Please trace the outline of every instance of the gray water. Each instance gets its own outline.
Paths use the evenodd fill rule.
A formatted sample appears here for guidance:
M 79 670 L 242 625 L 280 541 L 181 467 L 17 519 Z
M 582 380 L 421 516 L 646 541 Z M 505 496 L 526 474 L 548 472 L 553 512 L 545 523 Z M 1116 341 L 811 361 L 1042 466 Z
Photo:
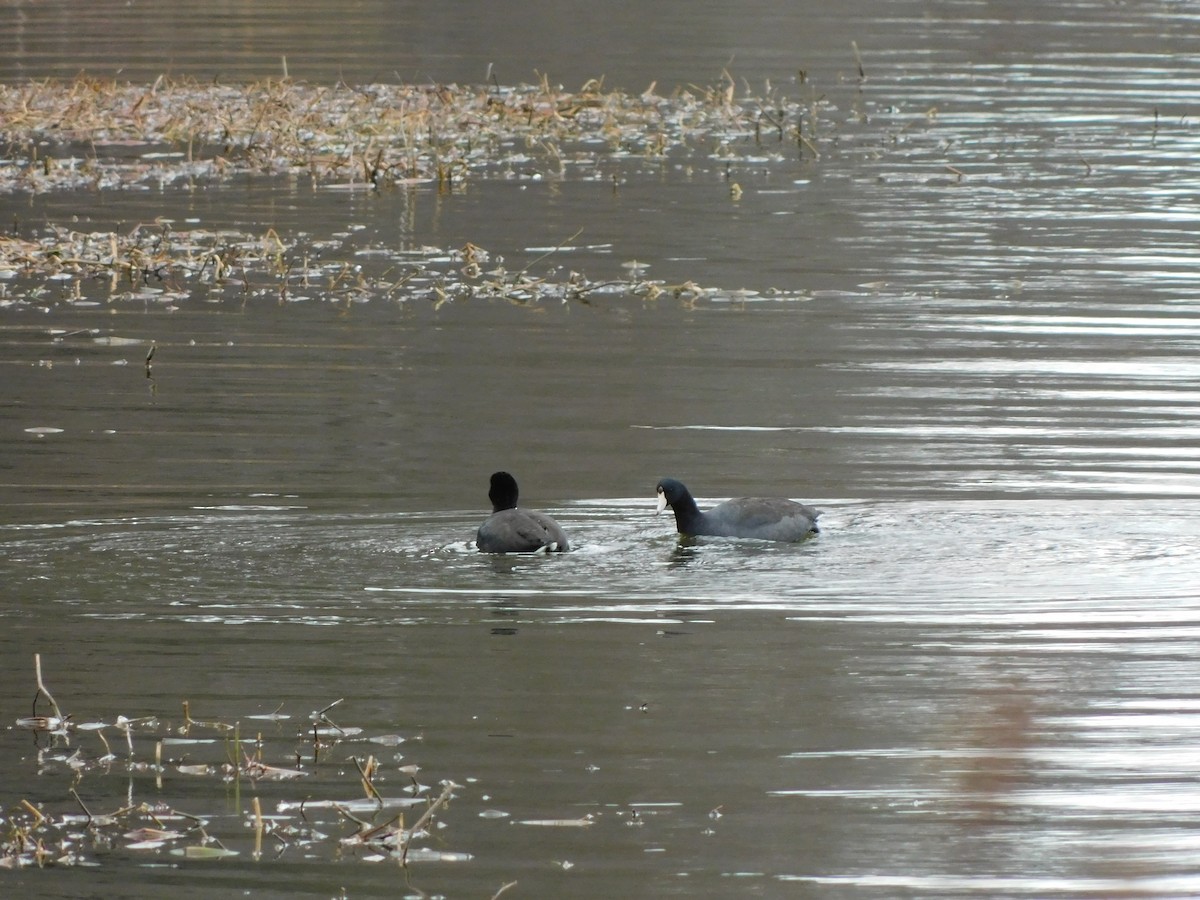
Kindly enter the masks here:
M 160 218 L 192 227 L 303 234 L 377 277 L 403 252 L 477 244 L 515 268 L 619 281 L 635 259 L 653 279 L 713 288 L 698 299 L 597 292 L 586 301 L 450 301 L 378 292 L 347 302 L 317 289 L 283 304 L 268 291 L 159 298 L 94 282 L 0 305 L 0 823 L 8 840 L 26 799 L 57 821 L 81 812 L 72 787 L 94 816 L 146 804 L 195 816 L 237 857 L 201 860 L 170 853 L 202 842 L 195 830 L 158 848 L 130 849 L 125 829 L 150 824 L 148 812 L 122 813 L 120 827 L 62 827 L 84 865 L 0 870 L 0 893 L 28 896 L 493 897 L 575 896 L 956 897 L 1185 897 L 1200 894 L 1200 745 L 1200 511 L 1196 128 L 1199 17 L 1185 3 L 897 3 L 619 7 L 378 4 L 214 5 L 5 3 L 0 78 L 10 81 L 87 71 L 149 81 L 161 73 L 233 80 L 282 74 L 319 81 L 419 80 L 517 83 L 543 71 L 570 88 L 603 74 L 610 87 L 718 83 L 726 66 L 743 89 L 825 101 L 813 153 L 771 143 L 655 160 L 614 155 L 558 176 L 538 161 L 441 194 L 434 185 L 366 194 L 258 177 L 206 188 L 0 196 L 0 220 L 26 235 L 45 225 L 120 231 Z M 823 509 L 821 536 L 797 546 L 713 539 L 682 543 L 652 509 L 657 478 L 682 478 L 706 504 L 737 494 L 794 496 Z M 406 796 L 411 764 L 428 797 L 459 783 L 425 851 L 407 870 L 342 841 L 356 826 L 322 802 L 363 797 L 354 762 L 371 756 L 385 797 Z M 472 549 L 492 470 L 514 471 L 524 499 L 562 522 L 576 549 L 563 557 L 489 558 Z M 226 733 L 183 723 L 183 700 L 196 720 L 238 722 L 241 737 L 260 736 L 264 763 L 305 772 L 297 782 L 228 778 Z M 105 724 L 61 740 L 14 727 L 35 698 L 34 652 L 53 697 L 78 725 Z M 341 699 L 326 715 L 345 730 L 314 754 L 309 715 Z M 282 826 L 254 855 L 253 800 Z M 127 745 L 117 717 L 147 717 Z

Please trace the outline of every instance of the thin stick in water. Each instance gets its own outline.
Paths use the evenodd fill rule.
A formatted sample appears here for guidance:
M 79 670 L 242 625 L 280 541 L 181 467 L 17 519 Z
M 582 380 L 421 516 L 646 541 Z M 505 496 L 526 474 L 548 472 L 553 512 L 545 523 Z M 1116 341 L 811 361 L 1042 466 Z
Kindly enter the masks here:
M 55 716 L 59 719 L 61 724 L 65 726 L 65 719 L 58 705 L 44 684 L 42 674 L 40 653 L 35 653 L 34 657 L 35 663 L 35 672 L 38 691 L 45 696 L 51 706 Z
M 412 839 L 425 825 L 432 817 L 438 808 L 448 801 L 453 790 L 460 786 L 450 781 L 445 787 L 442 793 L 429 807 L 411 828 L 403 844 L 401 858 L 401 864 L 407 866 L 407 856 Z
M 851 47 L 855 58 L 860 81 L 865 80 L 865 72 L 860 51 L 856 41 L 851 40 Z
M 525 266 L 518 274 L 516 280 L 522 279 L 531 268 L 542 260 L 550 256 L 561 249 L 567 244 L 575 240 L 583 232 L 584 228 L 580 227 L 574 234 L 566 238 L 553 248 L 549 250 L 537 257 Z

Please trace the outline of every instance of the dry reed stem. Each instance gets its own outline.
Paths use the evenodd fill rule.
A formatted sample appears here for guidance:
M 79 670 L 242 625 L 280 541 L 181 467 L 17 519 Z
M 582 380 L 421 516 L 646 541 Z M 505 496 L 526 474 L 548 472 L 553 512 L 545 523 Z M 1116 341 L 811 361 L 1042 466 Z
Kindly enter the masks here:
M 255 796 L 252 802 L 255 818 L 255 840 L 253 853 L 253 857 L 256 861 L 262 858 L 262 840 L 265 827 L 262 813 L 260 797 Z
M 63 715 L 56 701 L 45 686 L 42 676 L 41 659 L 40 653 L 34 653 L 36 682 L 38 690 L 42 696 L 43 694 L 50 704 L 55 717 L 59 720 L 60 727 L 66 727 L 66 719 Z
M 407 866 L 407 858 L 411 842 L 414 836 L 420 832 L 433 816 L 436 811 L 449 800 L 454 789 L 461 786 L 449 781 L 437 799 L 433 801 L 430 805 L 409 831 L 401 849 L 401 864 Z
M 602 137 L 612 147 L 637 147 L 647 156 L 662 156 L 673 146 L 698 138 L 754 135 L 759 110 L 768 104 L 782 115 L 798 116 L 798 106 L 775 98 L 736 100 L 733 76 L 723 71 L 720 86 L 692 87 L 665 98 L 649 90 L 637 95 L 607 90 L 595 79 L 575 93 L 552 86 L 544 76 L 539 84 L 514 87 L 386 84 L 319 86 L 280 78 L 240 86 L 161 78 L 152 86 L 81 77 L 71 81 L 51 80 L 0 86 L 0 142 L 7 145 L 11 159 L 0 167 L 0 191 L 85 187 L 104 188 L 142 181 L 168 182 L 186 178 L 223 178 L 240 172 L 305 173 L 318 180 L 357 180 L 356 171 L 370 184 L 419 180 L 456 181 L 505 160 L 519 143 L 544 149 L 551 174 L 563 174 L 565 146 Z M 128 150 L 139 146 L 156 153 L 129 161 Z M 115 161 L 111 147 L 124 147 L 126 159 Z M 163 157 L 163 146 L 177 151 L 177 158 Z

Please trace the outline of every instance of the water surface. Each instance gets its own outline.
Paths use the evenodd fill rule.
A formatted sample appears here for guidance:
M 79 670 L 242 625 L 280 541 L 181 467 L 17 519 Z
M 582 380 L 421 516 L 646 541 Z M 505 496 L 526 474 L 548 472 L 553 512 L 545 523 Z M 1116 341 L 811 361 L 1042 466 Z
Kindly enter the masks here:
M 0 783 L 6 828 L 29 821 L 23 798 L 60 822 L 86 804 L 93 814 L 153 803 L 196 816 L 235 856 L 213 861 L 170 854 L 201 842 L 195 831 L 159 849 L 130 849 L 122 828 L 82 830 L 78 866 L 0 872 L 28 896 L 397 896 L 504 896 L 1183 897 L 1200 893 L 1196 777 L 1200 607 L 1196 256 L 1194 13 L 1178 3 L 945 3 L 724 11 L 667 6 L 599 14 L 578 5 L 438 17 L 405 5 L 291 8 L 285 29 L 269 5 L 184 9 L 8 3 L 0 78 L 115 72 L 107 28 L 122 34 L 122 76 L 150 81 L 162 72 L 233 79 L 290 73 L 305 79 L 483 81 L 489 62 L 505 84 L 541 70 L 570 85 L 601 74 L 630 89 L 735 78 L 736 94 L 805 102 L 808 148 L 741 135 L 734 149 L 699 140 L 658 160 L 594 147 L 561 171 L 539 156 L 442 193 L 433 185 L 365 193 L 266 178 L 149 190 L 3 196 L 0 217 L 23 236 L 49 225 L 107 232 L 162 218 L 178 229 L 274 230 L 377 283 L 416 254 L 446 284 L 460 278 L 451 252 L 469 242 L 557 284 L 570 273 L 627 284 L 633 261 L 667 287 L 692 280 L 709 291 L 650 299 L 617 287 L 579 300 L 431 299 L 431 288 L 346 295 L 319 282 L 284 299 L 266 278 L 234 286 L 0 283 L 0 619 Z M 786 494 L 822 507 L 822 535 L 799 546 L 675 538 L 670 520 L 652 516 L 655 481 L 678 476 L 706 503 L 741 494 Z M 413 764 L 426 797 L 460 784 L 425 852 L 409 869 L 342 842 L 356 826 L 327 805 L 300 814 L 292 804 L 363 797 L 356 767 L 374 755 L 383 795 L 406 798 Z M 554 514 L 578 548 L 567 556 L 491 559 L 471 548 L 493 468 L 516 473 L 525 503 Z M 159 738 L 180 737 L 185 699 L 194 717 L 262 736 L 263 762 L 305 772 L 296 782 L 230 776 L 227 734 L 192 725 L 214 744 L 164 744 L 164 771 L 151 770 Z M 9 726 L 32 710 L 35 651 L 55 699 L 79 724 L 104 723 L 113 758 L 92 730 L 63 743 Z M 313 752 L 309 715 L 341 700 L 327 715 L 348 731 Z M 287 827 L 255 858 L 253 800 Z M 180 34 L 210 34 L 227 52 L 217 59 Z M 128 750 L 117 719 L 149 716 Z M 547 30 L 535 53 L 523 39 L 534 25 Z

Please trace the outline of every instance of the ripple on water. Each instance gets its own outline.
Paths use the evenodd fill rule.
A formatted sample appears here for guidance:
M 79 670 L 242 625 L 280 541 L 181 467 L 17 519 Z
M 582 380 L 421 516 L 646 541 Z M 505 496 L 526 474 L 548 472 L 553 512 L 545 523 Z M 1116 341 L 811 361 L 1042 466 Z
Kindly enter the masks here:
M 1154 501 L 1081 500 L 1056 502 L 898 502 L 824 501 L 821 535 L 799 545 L 723 539 L 677 540 L 672 523 L 626 501 L 551 510 L 570 531 L 577 549 L 565 555 L 479 555 L 469 539 L 479 521 L 476 513 L 322 515 L 285 509 L 205 511 L 189 516 L 77 521 L 63 526 L 7 528 L 2 544 L 10 584 L 35 584 L 52 572 L 60 587 L 56 601 L 68 606 L 87 595 L 86 615 L 155 618 L 185 615 L 255 617 L 276 621 L 389 621 L 392 616 L 430 616 L 443 621 L 473 621 L 491 605 L 561 620 L 598 615 L 685 616 L 721 610 L 776 611 L 801 619 L 848 618 L 969 630 L 976 642 L 1020 639 L 1011 649 L 1067 643 L 1077 647 L 1124 646 L 1158 626 L 1186 636 L 1200 623 L 1200 564 L 1194 551 L 1200 531 L 1200 512 Z M 6 614 L 21 615 L 20 601 Z

